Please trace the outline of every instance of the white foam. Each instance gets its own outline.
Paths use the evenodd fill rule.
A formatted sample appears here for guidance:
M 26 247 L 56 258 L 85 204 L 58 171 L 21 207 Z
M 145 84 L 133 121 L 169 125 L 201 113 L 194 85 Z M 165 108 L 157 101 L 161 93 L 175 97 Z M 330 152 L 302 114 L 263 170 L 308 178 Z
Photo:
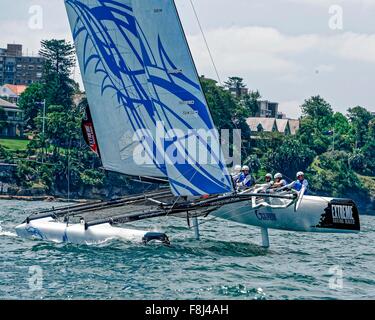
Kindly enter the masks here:
M 17 234 L 12 232 L 6 231 L 0 231 L 0 236 L 15 237 L 17 237 Z
M 5 232 L 2 228 L 0 224 L 0 236 L 15 237 L 17 237 L 17 234 L 14 232 L 6 231 Z

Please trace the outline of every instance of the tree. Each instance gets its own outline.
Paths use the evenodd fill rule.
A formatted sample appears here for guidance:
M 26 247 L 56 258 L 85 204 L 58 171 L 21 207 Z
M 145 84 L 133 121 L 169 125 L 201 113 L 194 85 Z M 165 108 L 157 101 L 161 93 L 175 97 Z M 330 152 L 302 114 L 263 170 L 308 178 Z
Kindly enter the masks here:
M 301 107 L 303 117 L 312 119 L 316 128 L 320 131 L 328 129 L 332 126 L 333 122 L 333 111 L 331 105 L 318 95 L 319 96 L 314 96 L 304 102 L 304 103 Z
M 355 148 L 362 148 L 366 144 L 367 140 L 368 127 L 370 122 L 374 117 L 371 113 L 364 108 L 359 106 L 348 109 L 348 115 L 350 122 L 352 126 L 353 135 L 355 139 Z
M 239 99 L 242 97 L 242 89 L 246 88 L 246 86 L 243 81 L 243 78 L 237 77 L 231 77 L 225 82 L 225 86 L 229 89 L 234 91 L 236 95 L 236 98 Z
M 305 171 L 310 165 L 314 159 L 317 154 L 307 146 L 302 143 L 294 137 L 289 136 L 284 138 L 283 142 L 277 147 L 273 149 L 267 150 L 269 151 L 264 153 L 263 162 L 268 171 L 276 171 L 280 172 L 293 179 L 298 171 Z
M 366 165 L 370 171 L 370 174 L 375 175 L 375 119 L 372 119 L 369 123 L 368 135 L 367 136 L 367 141 L 365 145 L 362 149 L 363 154 L 365 159 L 366 159 Z
M 75 142 L 81 140 L 81 128 L 82 114 L 78 108 L 74 107 L 67 111 L 63 106 L 53 106 L 55 105 L 49 107 L 49 111 L 46 117 L 45 133 L 45 137 L 54 147 L 54 153 L 59 152 L 61 148 L 70 148 L 74 146 Z M 38 126 L 40 132 L 41 130 L 42 122 L 42 118 L 38 118 Z
M 246 111 L 247 111 L 248 117 L 255 117 L 256 115 L 259 111 L 259 100 L 261 97 L 259 91 L 253 91 L 248 94 L 244 95 L 243 100 L 243 104 Z
M 242 141 L 249 140 L 251 133 L 246 121 L 248 113 L 243 104 L 238 100 L 229 92 L 222 87 L 218 86 L 216 80 L 207 79 L 202 76 L 200 80 L 207 100 L 210 111 L 215 125 L 218 130 L 228 129 L 231 130 L 235 129 L 241 130 L 241 135 Z M 247 154 L 246 150 L 242 154 Z
M 40 83 L 32 83 L 21 95 L 19 101 L 19 106 L 24 112 L 25 125 L 32 130 L 36 130 L 36 125 L 35 120 L 39 112 L 42 112 L 42 103 L 45 97 L 44 92 L 44 85 Z
M 47 105 L 60 105 L 69 108 L 72 106 L 72 97 L 77 89 L 76 84 L 70 77 L 72 73 L 72 70 L 75 65 L 75 53 L 74 46 L 64 40 L 58 40 L 55 39 L 51 40 L 43 40 L 41 43 L 42 47 L 39 54 L 45 59 L 44 71 L 45 95 L 47 101 Z
M 202 77 L 200 80 L 202 85 L 203 90 L 205 94 L 210 111 L 214 122 L 216 126 L 219 131 L 223 129 L 234 129 L 235 127 L 233 120 L 237 113 L 237 108 L 238 106 L 236 101 L 230 93 L 226 91 L 221 87 L 218 86 L 216 81 Z
M 334 114 L 331 105 L 319 96 L 314 96 L 304 102 L 305 103 L 301 106 L 302 112 L 301 127 L 298 133 L 298 137 L 302 143 L 307 145 L 319 155 L 327 151 L 330 145 L 332 145 L 332 138 L 326 135 L 327 132 L 333 129 L 334 123 Z
M 9 162 L 7 161 L 12 160 L 12 156 L 10 152 L 6 150 L 3 146 L 0 145 L 0 160 L 2 161 Z
M 342 113 L 338 112 L 336 112 L 333 117 L 334 124 L 333 137 L 332 137 L 334 145 L 334 149 L 336 150 L 340 150 L 344 151 L 351 152 L 352 148 L 351 143 L 351 133 L 350 135 L 351 127 L 348 118 L 343 115 Z
M 349 158 L 350 154 L 340 151 L 332 151 L 323 154 L 317 157 L 309 169 L 310 173 L 308 176 L 312 189 L 318 192 L 318 194 L 326 196 L 343 197 L 348 197 L 352 198 L 355 194 L 365 195 L 366 192 L 363 187 L 357 176 L 349 166 Z

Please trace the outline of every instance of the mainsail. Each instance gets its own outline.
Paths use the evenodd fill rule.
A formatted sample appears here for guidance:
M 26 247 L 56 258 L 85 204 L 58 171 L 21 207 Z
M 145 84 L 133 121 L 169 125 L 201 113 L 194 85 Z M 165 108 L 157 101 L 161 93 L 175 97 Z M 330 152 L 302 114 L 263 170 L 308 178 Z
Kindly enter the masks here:
M 219 145 L 219 139 L 206 102 L 175 5 L 173 0 L 65 0 L 92 117 L 103 163 L 105 169 L 133 176 L 168 177 L 172 190 L 176 196 L 197 196 L 207 194 L 222 194 L 232 191 L 232 184 Z

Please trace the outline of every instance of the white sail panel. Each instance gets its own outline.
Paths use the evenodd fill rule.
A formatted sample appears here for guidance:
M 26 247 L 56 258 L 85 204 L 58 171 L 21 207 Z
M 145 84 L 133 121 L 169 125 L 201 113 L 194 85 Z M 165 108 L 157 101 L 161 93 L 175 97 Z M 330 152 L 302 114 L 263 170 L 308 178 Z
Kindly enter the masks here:
M 148 79 L 149 89 L 156 106 L 156 110 L 161 109 L 160 115 L 167 132 L 172 133 L 166 136 L 171 140 L 177 136 L 174 143 L 176 153 L 174 159 L 184 159 L 186 163 L 169 163 L 170 157 L 167 151 L 166 169 L 174 192 L 179 195 L 192 195 L 223 193 L 230 191 L 232 187 L 230 178 L 223 163 L 223 158 L 219 148 L 218 135 L 216 131 L 201 88 L 193 60 L 173 0 L 134 0 L 133 9 L 140 31 L 140 40 Z M 197 148 L 185 148 L 194 137 L 200 142 Z M 205 135 L 210 131 L 210 144 Z M 202 155 L 210 154 L 210 160 Z M 203 135 L 198 133 L 197 129 L 202 131 Z
M 218 136 L 208 109 L 173 0 L 65 0 L 72 28 L 85 86 L 104 165 L 107 169 L 131 175 L 152 176 L 168 176 L 174 195 L 184 195 L 222 194 L 232 190 L 231 181 L 218 146 Z M 188 148 L 190 140 L 199 141 L 195 148 Z M 146 163 L 140 163 L 137 155 L 147 159 Z M 202 158 L 202 154 L 209 154 L 210 161 Z M 211 132 L 209 139 L 206 132 Z
M 90 0 L 66 0 L 65 2 L 74 39 L 81 72 L 100 149 L 103 166 L 107 170 L 134 176 L 167 177 L 165 166 L 156 164 L 153 160 L 153 141 L 152 137 L 141 142 L 144 135 L 148 132 L 141 129 L 154 127 L 152 104 L 145 89 L 148 80 L 145 75 L 135 18 L 132 9 L 132 4 L 131 0 L 112 1 Z M 144 150 L 150 160 L 141 166 L 135 161 L 134 156 L 139 151 L 139 145 L 144 145 Z M 148 141 L 152 145 L 145 145 Z

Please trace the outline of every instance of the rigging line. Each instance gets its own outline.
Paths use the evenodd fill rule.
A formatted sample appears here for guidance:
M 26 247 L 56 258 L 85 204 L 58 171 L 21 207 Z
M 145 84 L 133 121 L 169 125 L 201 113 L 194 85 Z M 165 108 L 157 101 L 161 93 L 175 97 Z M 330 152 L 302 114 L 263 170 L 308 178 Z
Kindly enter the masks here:
M 207 49 L 214 69 L 218 80 L 220 85 L 222 85 L 222 82 L 217 68 L 211 51 L 209 46 L 208 43 L 207 39 L 203 30 L 203 28 L 196 10 L 194 5 L 193 0 L 190 0 L 191 5 L 195 16 L 199 27 L 203 38 Z

